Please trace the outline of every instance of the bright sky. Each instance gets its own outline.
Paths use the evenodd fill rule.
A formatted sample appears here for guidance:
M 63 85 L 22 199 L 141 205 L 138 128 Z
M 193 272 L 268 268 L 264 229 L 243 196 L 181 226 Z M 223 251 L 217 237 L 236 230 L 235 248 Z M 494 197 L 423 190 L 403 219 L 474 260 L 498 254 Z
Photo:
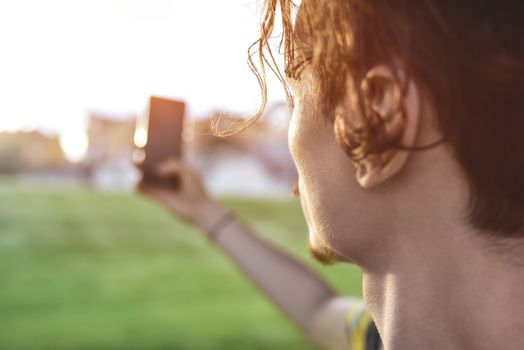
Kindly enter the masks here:
M 148 97 L 152 94 L 185 99 L 188 103 L 190 116 L 199 116 L 217 107 L 249 114 L 256 109 L 259 98 L 258 84 L 246 66 L 246 48 L 257 38 L 259 18 L 256 0 L 0 0 L 0 131 L 35 128 L 74 136 L 83 129 L 89 111 L 107 111 L 115 115 L 140 112 L 145 109 Z M 277 99 L 284 99 L 281 90 L 273 81 L 272 95 Z

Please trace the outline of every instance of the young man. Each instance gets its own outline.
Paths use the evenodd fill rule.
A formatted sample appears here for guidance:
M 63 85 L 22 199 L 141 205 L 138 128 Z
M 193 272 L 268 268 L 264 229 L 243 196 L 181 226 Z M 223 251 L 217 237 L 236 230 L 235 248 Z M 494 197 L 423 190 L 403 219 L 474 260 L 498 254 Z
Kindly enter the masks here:
M 299 173 L 300 198 L 308 225 L 312 253 L 321 261 L 342 261 L 356 264 L 363 269 L 364 300 L 387 349 L 524 349 L 524 169 L 524 20 L 524 3 L 516 1 L 459 1 L 303 0 L 292 26 L 292 6 L 287 0 L 269 0 L 258 49 L 262 53 L 272 32 L 277 6 L 282 10 L 286 63 L 285 72 L 295 103 L 288 142 Z M 332 349 L 379 348 L 374 325 L 356 301 L 337 296 L 332 289 L 300 263 L 260 239 L 219 204 L 206 195 L 195 174 L 175 161 L 164 164 L 159 173 L 168 176 L 176 174 L 182 177 L 182 188 L 171 191 L 141 185 L 143 191 L 159 200 L 178 215 L 199 226 L 315 342 Z

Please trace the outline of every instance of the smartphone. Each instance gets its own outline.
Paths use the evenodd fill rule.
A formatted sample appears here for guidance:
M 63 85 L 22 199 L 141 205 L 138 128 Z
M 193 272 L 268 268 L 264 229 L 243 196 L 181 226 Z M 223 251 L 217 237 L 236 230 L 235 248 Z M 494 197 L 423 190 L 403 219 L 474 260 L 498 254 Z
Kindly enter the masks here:
M 143 148 L 144 154 L 144 159 L 141 167 L 143 174 L 143 181 L 150 184 L 159 185 L 178 186 L 179 179 L 175 177 L 167 178 L 158 176 L 156 169 L 159 164 L 168 159 L 172 158 L 181 159 L 182 155 L 182 133 L 185 111 L 185 103 L 180 101 L 153 96 L 149 101 L 147 142 Z

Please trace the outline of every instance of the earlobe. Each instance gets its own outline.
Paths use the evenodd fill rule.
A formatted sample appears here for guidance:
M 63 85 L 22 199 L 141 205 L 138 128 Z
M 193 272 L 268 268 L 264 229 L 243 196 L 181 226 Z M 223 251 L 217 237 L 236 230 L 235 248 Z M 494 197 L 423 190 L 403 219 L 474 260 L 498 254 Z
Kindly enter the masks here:
M 358 165 L 357 174 L 357 180 L 360 186 L 367 189 L 372 188 L 384 182 L 402 170 L 409 157 L 409 153 L 407 151 L 399 150 L 393 150 L 389 161 L 385 163 L 364 160 Z
M 377 90 L 369 97 L 374 99 L 369 102 L 374 111 L 386 120 L 386 129 L 394 130 L 400 124 L 403 128 L 399 143 L 405 147 L 410 147 L 415 145 L 420 115 L 419 104 L 419 93 L 416 85 L 412 80 L 408 84 L 403 98 L 400 84 L 389 68 L 385 66 L 379 66 L 370 71 L 366 77 L 366 84 L 375 84 L 373 89 Z M 380 155 L 369 155 L 357 164 L 357 181 L 362 187 L 367 189 L 375 187 L 391 178 L 403 169 L 409 158 L 409 151 L 398 149 L 391 149 Z M 380 81 L 379 86 L 376 81 Z

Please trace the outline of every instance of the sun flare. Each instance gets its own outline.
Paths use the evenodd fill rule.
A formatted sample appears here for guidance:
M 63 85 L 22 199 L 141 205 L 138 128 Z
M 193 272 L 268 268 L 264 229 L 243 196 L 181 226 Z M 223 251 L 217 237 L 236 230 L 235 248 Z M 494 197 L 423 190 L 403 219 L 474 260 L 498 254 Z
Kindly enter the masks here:
M 88 146 L 88 139 L 86 133 L 80 130 L 78 131 L 67 131 L 63 132 L 60 136 L 60 145 L 67 159 L 72 162 L 79 162 L 83 160 L 86 154 Z

